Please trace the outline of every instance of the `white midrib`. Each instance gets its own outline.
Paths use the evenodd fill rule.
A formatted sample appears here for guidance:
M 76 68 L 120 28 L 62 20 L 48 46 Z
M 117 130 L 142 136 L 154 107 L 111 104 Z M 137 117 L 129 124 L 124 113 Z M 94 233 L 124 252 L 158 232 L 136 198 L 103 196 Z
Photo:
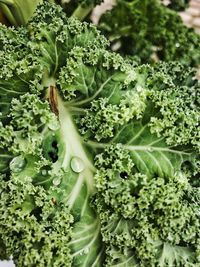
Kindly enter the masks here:
M 81 139 L 78 133 L 73 121 L 70 113 L 64 105 L 64 104 L 62 100 L 58 95 L 58 103 L 59 119 L 61 127 L 61 132 L 65 146 L 65 152 L 66 150 L 65 156 L 63 160 L 62 166 L 64 170 L 68 170 L 66 169 L 69 168 L 72 157 L 77 157 L 81 159 L 83 161 L 85 168 L 83 172 L 81 172 L 77 179 L 76 183 L 70 195 L 70 197 L 69 201 L 70 207 L 72 207 L 81 189 L 83 182 L 85 181 L 87 185 L 89 190 L 94 190 L 93 180 L 93 176 L 95 169 L 92 163 L 88 158 L 82 144 Z

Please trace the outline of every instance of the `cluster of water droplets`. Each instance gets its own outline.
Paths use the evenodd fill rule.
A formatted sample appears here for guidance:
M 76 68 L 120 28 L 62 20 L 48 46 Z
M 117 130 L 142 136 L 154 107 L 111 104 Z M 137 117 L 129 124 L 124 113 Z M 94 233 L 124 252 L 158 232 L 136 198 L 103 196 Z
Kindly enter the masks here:
M 76 173 L 80 173 L 85 169 L 85 165 L 82 159 L 76 156 L 72 157 L 70 162 L 70 166 L 73 171 L 74 172 Z M 59 175 L 53 178 L 52 182 L 54 186 L 58 186 L 60 185 L 62 181 L 62 177 Z M 51 175 L 51 170 L 42 169 L 41 171 L 41 175 L 44 176 Z
M 20 172 L 25 168 L 26 164 L 26 160 L 21 156 L 17 156 L 12 159 L 9 166 L 10 166 L 10 170 L 15 173 L 19 173 Z M 85 169 L 85 165 L 82 159 L 76 156 L 73 156 L 70 162 L 70 166 L 72 170 L 76 173 L 80 173 Z M 59 186 L 62 180 L 60 176 L 56 176 L 52 181 L 54 186 Z M 50 170 L 42 169 L 41 171 L 41 175 L 44 176 L 50 175 L 51 173 L 51 171 Z
M 76 173 L 79 173 L 83 171 L 85 167 L 84 162 L 80 158 L 75 156 L 74 158 L 73 156 L 70 162 L 70 166 L 72 170 Z M 62 180 L 62 178 L 58 176 L 59 177 L 55 177 L 52 182 L 53 182 L 53 185 L 56 186 L 60 185 L 60 184 Z

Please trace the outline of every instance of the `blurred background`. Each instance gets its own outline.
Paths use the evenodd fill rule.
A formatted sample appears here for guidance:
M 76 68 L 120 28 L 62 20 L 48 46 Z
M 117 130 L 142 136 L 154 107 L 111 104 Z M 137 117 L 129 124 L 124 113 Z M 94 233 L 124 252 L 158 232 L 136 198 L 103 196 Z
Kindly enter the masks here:
M 196 32 L 200 34 L 200 0 L 191 0 L 189 8 L 184 12 L 180 12 L 180 14 L 183 20 L 188 27 L 194 27 L 196 31 Z

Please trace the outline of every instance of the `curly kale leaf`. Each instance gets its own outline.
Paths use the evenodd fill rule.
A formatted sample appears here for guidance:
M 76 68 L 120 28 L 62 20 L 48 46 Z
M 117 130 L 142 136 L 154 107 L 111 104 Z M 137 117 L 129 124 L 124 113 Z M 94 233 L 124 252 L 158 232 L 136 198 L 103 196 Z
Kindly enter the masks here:
M 181 11 L 187 8 L 189 4 L 190 0 L 170 0 L 168 4 L 167 3 L 167 7 L 168 7 L 177 11 Z
M 65 108 L 55 86 L 56 80 L 63 66 L 67 64 L 73 49 L 78 47 L 103 49 L 107 44 L 92 25 L 82 24 L 74 19 L 67 19 L 58 6 L 45 4 L 40 6 L 34 19 L 24 28 L 14 29 L 1 26 L 1 60 L 2 70 L 0 80 L 1 124 L 0 136 L 1 178 L 1 200 L 5 199 L 1 206 L 0 233 L 2 248 L 6 247 L 7 258 L 12 255 L 16 266 L 101 266 L 104 259 L 104 247 L 101 241 L 99 219 L 95 211 L 90 205 L 90 197 L 93 193 L 94 187 L 92 180 L 94 168 L 81 143 L 70 114 Z
M 73 18 L 67 19 L 60 7 L 46 3 L 38 8 L 36 15 L 25 27 L 14 29 L 0 26 L 0 59 L 2 70 L 0 77 L 0 104 L 1 108 L 0 125 L 0 197 L 1 201 L 0 214 L 0 258 L 12 256 L 17 267 L 46 266 L 60 267 L 145 266 L 196 266 L 200 264 L 199 252 L 200 246 L 199 195 L 199 139 L 199 120 L 200 116 L 199 101 L 199 83 L 193 79 L 194 70 L 177 63 L 161 63 L 153 68 L 148 65 L 136 66 L 125 60 L 120 55 L 106 51 L 108 43 L 99 33 L 94 26 L 80 22 Z
M 157 0 L 147 0 L 143 1 L 137 0 L 128 1 L 124 0 L 118 0 L 112 10 L 109 11 L 101 17 L 99 27 L 112 43 L 114 49 L 125 55 L 138 56 L 142 62 L 151 62 L 159 59 L 165 61 L 177 60 L 186 64 L 186 66 L 191 65 L 198 65 L 200 61 L 199 47 L 200 39 L 199 35 L 195 33 L 193 29 L 185 27 L 179 15 L 174 11 L 163 5 Z
M 194 266 L 198 264 L 199 238 L 199 206 L 188 200 L 187 192 L 191 192 L 192 187 L 191 180 L 198 181 L 199 169 L 199 84 L 193 77 L 195 70 L 188 68 L 187 70 L 179 63 L 161 63 L 153 68 L 146 66 L 132 67 L 117 55 L 107 52 L 100 56 L 98 61 L 91 61 L 92 56 L 97 52 L 92 50 L 83 55 L 83 49 L 76 49 L 71 60 L 61 71 L 58 83 L 67 107 L 72 113 L 84 143 L 88 149 L 88 153 L 93 154 L 96 171 L 94 176 L 97 193 L 93 199 L 94 206 L 100 215 L 101 231 L 106 247 L 106 266 L 148 266 Z

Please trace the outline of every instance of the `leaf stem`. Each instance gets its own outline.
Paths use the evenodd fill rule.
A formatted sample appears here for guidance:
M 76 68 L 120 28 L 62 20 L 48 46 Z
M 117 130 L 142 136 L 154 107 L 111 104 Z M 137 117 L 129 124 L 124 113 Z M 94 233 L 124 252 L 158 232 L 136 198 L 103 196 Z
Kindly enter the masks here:
M 174 149 L 169 147 L 159 147 L 147 145 L 130 145 L 122 144 L 121 142 L 121 146 L 125 149 L 129 150 L 130 151 L 141 151 L 156 152 L 154 151 L 166 152 L 183 155 L 189 155 L 192 153 L 179 150 Z M 108 147 L 113 144 L 111 143 L 100 143 L 92 141 L 88 141 L 84 143 L 87 145 L 96 148 L 104 148 Z
M 80 4 L 75 10 L 72 15 L 73 16 L 77 18 L 81 21 L 84 20 L 85 16 L 86 18 L 87 16 L 92 10 L 94 6 L 92 5 L 86 6 L 88 7 L 82 7 Z
M 36 8 L 39 3 L 42 3 L 43 0 L 25 0 L 27 1 L 21 0 L 0 0 L 0 7 L 2 10 L 3 14 L 9 21 L 11 25 L 17 26 L 26 24 L 32 16 L 35 11 Z

